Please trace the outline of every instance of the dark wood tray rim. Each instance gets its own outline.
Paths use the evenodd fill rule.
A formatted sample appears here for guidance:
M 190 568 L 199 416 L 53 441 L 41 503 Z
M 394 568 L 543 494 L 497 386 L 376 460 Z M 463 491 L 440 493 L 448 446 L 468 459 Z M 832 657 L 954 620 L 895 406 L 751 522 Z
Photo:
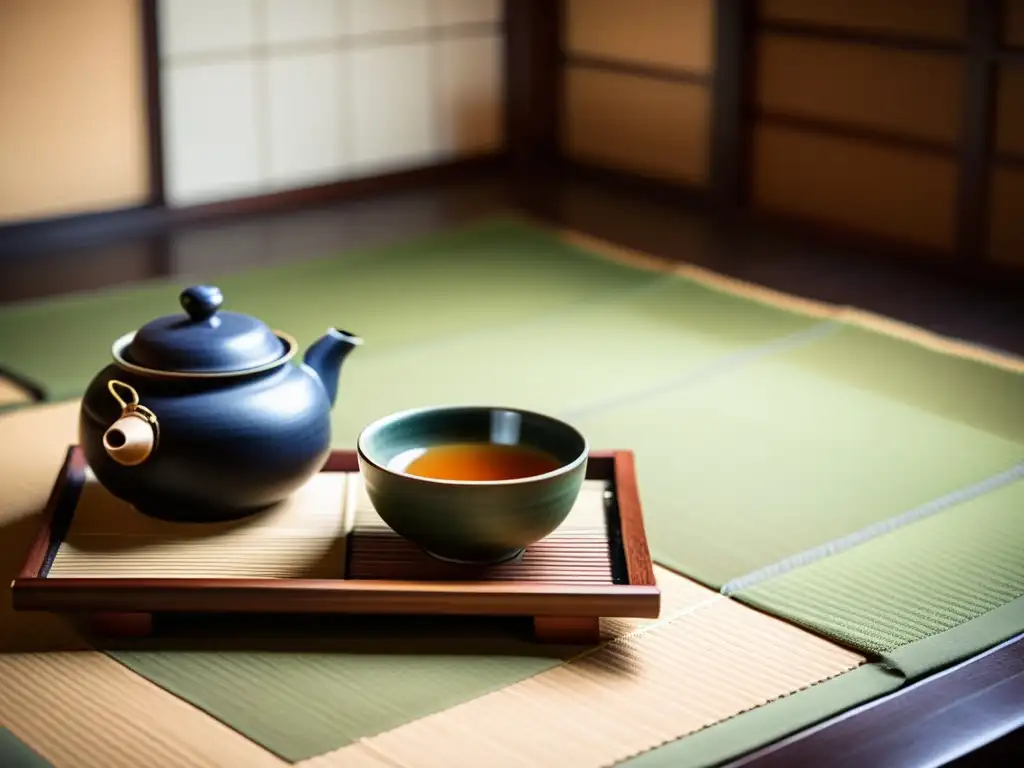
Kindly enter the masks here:
M 587 479 L 607 479 L 613 486 L 620 527 L 611 534 L 613 549 L 619 550 L 626 578 L 625 583 L 597 586 L 512 582 L 443 582 L 297 579 L 293 580 L 177 578 L 157 579 L 87 579 L 49 578 L 45 575 L 70 525 L 85 476 L 86 463 L 79 445 L 70 446 L 43 515 L 43 521 L 12 587 L 14 609 L 66 612 L 308 613 L 506 615 L 657 618 L 660 608 L 660 597 L 647 544 L 636 479 L 634 457 L 631 451 L 591 452 L 588 462 Z M 321 471 L 359 472 L 355 451 L 333 451 Z

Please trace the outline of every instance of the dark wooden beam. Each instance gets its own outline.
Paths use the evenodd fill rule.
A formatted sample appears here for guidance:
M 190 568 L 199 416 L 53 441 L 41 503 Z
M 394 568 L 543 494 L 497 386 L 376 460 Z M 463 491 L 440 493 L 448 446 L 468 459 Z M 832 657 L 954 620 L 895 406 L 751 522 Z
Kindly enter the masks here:
M 157 0 L 140 0 L 140 6 L 142 26 L 142 62 L 146 107 L 148 154 L 148 166 L 150 193 L 149 204 L 155 206 L 165 206 L 165 190 L 162 115 L 162 102 L 160 82 L 160 54 Z
M 822 24 L 763 19 L 758 24 L 759 31 L 763 33 L 805 38 L 838 43 L 865 45 L 917 52 L 954 54 L 963 53 L 965 49 L 963 43 L 891 33 L 879 33 L 828 26 Z M 981 0 L 984 5 L 990 0 Z
M 993 52 L 993 58 L 1005 66 L 1019 68 L 1024 67 L 1024 50 L 1012 48 L 1004 48 Z
M 715 3 L 714 42 L 715 55 L 711 84 L 711 135 L 710 190 L 716 209 L 727 216 L 739 211 L 745 203 L 749 160 L 748 117 L 751 98 L 752 50 L 752 31 L 753 10 L 751 0 L 719 0 Z
M 562 96 L 562 60 L 561 45 L 563 6 L 562 0 L 505 0 L 505 70 L 506 140 L 509 157 L 516 169 L 530 170 L 556 162 L 560 157 L 560 131 Z
M 1004 152 L 998 152 L 993 155 L 993 165 L 1020 170 L 1024 170 L 1024 155 Z
M 758 124 L 779 126 L 816 134 L 868 142 L 879 147 L 888 147 L 955 160 L 962 148 L 957 142 L 926 139 L 906 133 L 901 133 L 874 128 L 849 122 L 843 122 L 758 108 L 753 110 Z
M 968 3 L 966 39 L 967 43 L 966 75 L 964 81 L 964 104 L 956 214 L 956 232 L 957 252 L 962 260 L 982 260 L 987 252 L 987 228 L 990 168 L 995 107 L 996 67 L 994 55 L 998 48 L 1003 4 L 998 0 Z

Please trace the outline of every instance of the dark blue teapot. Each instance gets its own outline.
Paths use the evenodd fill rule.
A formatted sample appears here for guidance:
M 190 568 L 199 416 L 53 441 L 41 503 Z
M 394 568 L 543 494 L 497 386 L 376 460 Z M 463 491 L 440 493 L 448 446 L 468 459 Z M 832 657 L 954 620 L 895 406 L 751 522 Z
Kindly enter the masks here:
M 219 310 L 224 298 L 216 287 L 196 286 L 183 291 L 179 299 L 186 313 L 159 318 L 115 341 L 112 350 L 114 362 L 98 374 L 87 387 L 80 410 L 79 439 L 91 471 L 105 488 L 142 512 L 166 519 L 204 521 L 239 518 L 285 499 L 322 468 L 331 448 L 331 412 L 336 397 L 341 366 L 347 354 L 362 342 L 356 335 L 333 328 L 308 348 L 299 366 L 291 362 L 297 351 L 296 341 L 285 333 L 273 331 L 252 316 Z

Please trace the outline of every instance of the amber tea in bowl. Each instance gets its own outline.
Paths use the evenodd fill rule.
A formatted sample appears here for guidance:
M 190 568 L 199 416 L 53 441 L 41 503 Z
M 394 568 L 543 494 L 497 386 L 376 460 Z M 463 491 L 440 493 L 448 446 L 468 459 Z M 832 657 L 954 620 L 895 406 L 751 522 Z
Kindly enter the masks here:
M 378 514 L 394 530 L 439 558 L 464 562 L 500 562 L 517 556 L 524 548 L 553 532 L 565 519 L 576 500 L 586 473 L 588 445 L 583 435 L 567 423 L 539 413 L 510 408 L 479 406 L 448 406 L 412 410 L 386 416 L 365 428 L 357 440 L 357 454 L 367 493 Z
M 535 448 L 481 442 L 438 445 L 424 450 L 402 468 L 405 473 L 422 477 L 444 480 L 477 481 L 510 480 L 530 477 L 554 471 L 560 467 L 560 462 L 553 456 Z

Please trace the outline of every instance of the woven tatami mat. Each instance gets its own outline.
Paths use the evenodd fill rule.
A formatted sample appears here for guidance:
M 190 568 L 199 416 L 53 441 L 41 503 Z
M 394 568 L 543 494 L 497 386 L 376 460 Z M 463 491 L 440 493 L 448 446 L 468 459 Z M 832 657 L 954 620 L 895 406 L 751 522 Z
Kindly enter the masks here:
M 787 350 L 693 386 L 664 391 L 575 419 L 595 446 L 628 445 L 635 451 L 647 530 L 653 555 L 659 562 L 717 588 L 789 556 L 849 534 L 991 477 L 1021 460 L 1024 433 L 1024 377 L 929 352 L 854 328 L 842 328 L 812 344 Z
M 949 630 L 1010 603 L 1024 595 L 1024 478 L 997 490 L 837 554 L 799 568 L 738 593 L 737 598 L 855 647 L 882 655 Z M 1002 639 L 979 632 L 973 652 Z M 959 643 L 949 645 L 947 664 L 963 651 Z M 1018 628 L 1024 617 L 1024 606 L 1018 606 Z
M 654 732 L 645 725 L 622 735 L 627 741 L 610 743 L 607 759 L 649 747 L 708 721 L 756 705 L 860 663 L 860 658 L 735 604 L 683 578 L 659 569 L 665 616 L 689 615 L 627 641 L 618 641 L 568 667 L 557 667 L 498 694 L 497 704 L 512 703 L 508 716 L 523 716 L 518 696 L 529 696 L 528 710 L 545 706 L 582 687 L 623 686 L 610 689 L 620 706 L 645 706 L 651 695 L 678 686 L 708 685 L 724 694 L 707 702 L 710 709 L 689 710 L 703 695 L 686 696 L 683 709 L 669 709 L 677 718 L 654 719 Z M 219 765 L 280 766 L 282 761 L 232 729 L 121 666 L 101 653 L 85 651 L 42 654 L 13 654 L 0 657 L 0 674 L 6 683 L 0 697 L 0 718 L 13 732 L 56 766 L 210 766 Z M 26 506 L 42 506 L 76 412 L 68 406 L 37 413 L 32 423 L 41 430 L 15 429 L 25 414 L 9 415 L 0 428 L 5 438 L 17 435 L 44 468 L 32 471 L 33 461 L 11 461 L 3 469 L 20 475 L 16 485 Z M 767 651 L 755 668 L 766 671 L 795 658 L 800 665 L 750 677 L 754 688 L 746 695 L 717 676 L 751 663 L 762 646 Z M 494 697 L 483 697 L 434 715 L 441 728 L 447 727 L 467 707 L 494 707 Z M 369 739 L 343 752 L 350 764 L 372 764 L 376 741 Z M 380 735 L 382 742 L 404 751 L 404 733 L 419 738 L 414 722 Z M 651 624 L 644 621 L 606 621 L 605 636 L 611 639 Z M 548 728 L 536 730 L 538 739 L 559 739 L 565 723 L 549 716 Z M 706 663 L 692 653 L 696 651 L 713 660 L 714 649 L 725 650 L 735 648 L 730 657 Z M 607 717 L 606 711 L 570 709 L 580 717 Z M 670 688 L 649 681 L 651 672 Z M 681 630 L 685 639 L 680 647 L 674 636 Z M 669 662 L 674 656 L 686 662 L 682 667 Z M 35 617 L 17 615 L 18 624 Z M 17 507 L 12 496 L 5 510 Z M 619 701 L 619 695 L 638 698 Z
M 245 737 L 97 652 L 0 655 L 0 719 L 23 741 L 58 768 L 136 768 L 143 765 L 164 768 L 222 768 L 229 765 L 250 768 L 277 768 L 286 764 Z
M 613 643 L 567 665 L 552 657 L 547 663 L 524 663 L 494 691 L 480 696 L 481 687 L 465 687 L 462 701 L 440 702 L 433 678 L 447 683 L 450 673 L 439 674 L 422 637 L 411 637 L 405 659 L 424 668 L 417 690 L 428 716 L 421 721 L 413 711 L 398 712 L 390 723 L 372 713 L 353 725 L 356 742 L 310 762 L 373 767 L 423 764 L 427 758 L 449 765 L 501 764 L 528 749 L 546 747 L 549 752 L 526 752 L 528 765 L 553 756 L 560 765 L 600 765 L 657 744 L 861 664 L 862 658 L 669 573 L 658 571 L 665 596 L 663 616 L 676 618 L 623 640 L 616 636 L 643 628 L 647 622 L 605 621 L 605 635 Z M 560 320 L 544 322 L 556 340 L 545 345 L 560 353 L 580 332 L 591 338 L 593 327 L 578 322 L 608 315 L 603 305 L 565 311 L 565 300 L 614 296 L 625 316 L 603 321 L 631 342 L 615 348 L 637 351 L 636 338 L 647 340 L 650 354 L 616 367 L 612 391 L 629 393 L 636 381 L 675 381 L 685 367 L 702 363 L 716 375 L 726 369 L 728 379 L 701 380 L 701 388 L 728 402 L 729 408 L 710 414 L 730 461 L 718 462 L 701 443 L 695 473 L 721 466 L 718 488 L 732 488 L 745 470 L 736 466 L 736 450 L 751 450 L 736 437 L 764 436 L 763 416 L 770 410 L 799 403 L 802 410 L 822 404 L 799 387 L 779 387 L 772 398 L 756 376 L 753 387 L 737 385 L 736 370 L 711 365 L 722 357 L 808 327 L 804 318 L 736 306 L 688 286 L 678 287 L 619 269 L 603 268 L 586 291 L 578 288 L 585 270 L 551 256 L 533 235 L 509 233 L 503 227 L 502 262 L 508 268 L 499 284 L 530 286 L 530 291 L 510 291 L 515 303 L 487 301 L 493 327 L 515 323 L 533 312 L 558 310 Z M 10 612 L 9 577 L 0 582 L 0 654 L 0 678 L 16 681 L 0 690 L 0 722 L 57 766 L 202 765 L 282 766 L 282 761 L 217 720 L 97 652 L 11 654 L 15 650 L 83 647 L 82 641 L 55 619 Z M 895 424 L 897 434 L 912 436 L 916 451 L 900 462 L 882 455 L 881 467 L 901 466 L 902 478 L 893 478 L 887 496 L 909 485 L 911 470 L 937 450 L 953 444 L 970 459 L 991 451 L 993 442 L 1019 443 L 1024 432 L 1019 410 L 1006 407 L 1019 402 L 1019 382 L 1002 372 L 920 354 L 908 345 L 889 343 L 847 327 L 798 357 L 802 379 L 820 379 L 822 399 L 842 390 L 844 396 L 896 402 L 920 411 Z M 346 265 L 346 312 L 374 344 L 360 365 L 346 369 L 347 399 L 334 420 L 339 440 L 348 441 L 369 415 L 391 410 L 404 391 L 381 389 L 381 381 L 404 387 L 409 369 L 427 377 L 416 395 L 427 399 L 454 392 L 519 392 L 520 357 L 507 364 L 514 374 L 491 380 L 490 368 L 479 362 L 454 372 L 438 361 L 467 360 L 492 341 L 450 337 L 463 329 L 465 311 L 429 312 L 430 328 L 417 327 L 413 346 L 424 354 L 398 353 L 410 330 L 380 311 L 380 296 L 365 291 L 365 281 L 379 280 L 378 262 L 355 284 Z M 0 434 L 0 576 L 10 577 L 22 557 L 68 444 L 75 441 L 76 402 L 66 406 L 36 408 L 2 417 Z M 314 715 L 279 713 L 264 670 L 292 669 L 298 681 L 315 678 L 320 668 L 298 654 L 279 652 L 282 663 L 275 663 L 272 653 L 259 654 L 266 664 L 236 664 L 232 684 L 244 684 L 238 691 L 211 684 L 206 690 L 238 703 L 236 728 L 252 733 L 252 712 L 263 718 L 260 728 L 319 723 L 330 749 L 346 742 L 336 734 L 342 708 L 366 712 L 365 698 L 389 703 L 398 689 L 380 690 L 380 676 L 361 657 L 341 650 L 342 666 L 358 670 L 360 677 L 335 690 L 336 698 L 315 700 Z M 308 338 L 323 325 L 310 306 L 337 307 L 337 289 L 315 270 L 318 283 L 301 307 L 281 305 L 279 282 L 271 281 L 254 292 L 248 310 Z M 105 362 L 111 333 L 81 325 L 82 344 L 68 342 L 68 355 L 92 343 L 80 366 L 46 352 L 38 362 L 54 392 L 75 393 L 100 362 Z M 475 246 L 461 256 L 410 257 L 400 263 L 411 284 L 433 279 L 448 281 L 484 263 L 488 285 L 494 284 L 494 258 L 481 258 Z M 686 520 L 677 502 L 659 513 L 659 470 L 674 478 L 679 465 L 661 468 L 643 451 L 638 452 L 653 545 L 663 548 L 672 534 L 666 521 Z M 832 403 L 823 418 L 806 419 L 835 442 L 885 421 Z M 530 365 L 557 359 L 555 352 L 537 359 L 533 327 L 501 330 L 497 350 L 529 349 Z M 808 319 L 856 321 L 848 310 L 780 305 L 776 297 L 755 291 L 765 304 L 805 312 Z M 577 400 L 575 388 L 541 382 L 537 407 L 551 408 Z M 971 439 L 921 439 L 924 428 L 939 419 L 959 426 L 957 432 L 977 432 Z M 174 677 L 188 674 L 188 655 L 154 653 L 151 661 Z M 744 549 L 735 538 L 698 535 L 688 523 L 677 530 L 690 541 L 728 541 L 729 559 Z M 613 446 L 640 445 L 658 429 L 649 428 L 635 441 L 625 440 L 633 426 L 621 433 L 607 429 L 596 432 Z M 452 342 L 444 355 L 420 345 L 424 334 Z M 472 664 L 456 651 L 449 668 L 472 677 Z M 769 407 L 736 416 L 736 406 L 760 397 Z M 111 328 L 135 327 L 136 321 L 112 314 L 106 316 Z M 564 271 L 538 284 L 537 270 L 562 264 Z M 151 317 L 150 299 L 132 304 L 138 320 Z M 621 290 L 623 281 L 650 293 L 626 297 Z M 784 439 L 790 437 L 792 421 L 772 421 Z M 886 440 L 867 440 L 873 452 L 892 451 Z M 802 524 L 811 517 L 797 505 L 785 505 Z M 245 277 L 231 294 L 239 300 L 252 278 Z M 210 653 L 210 670 L 219 674 L 223 659 Z M 665 339 L 675 338 L 672 356 L 664 357 Z M 984 395 L 962 400 L 946 397 L 973 391 Z M 944 482 L 961 482 L 944 471 L 936 473 Z M 39 328 L 32 310 L 20 318 Z M 387 657 L 380 668 L 391 672 L 397 665 Z M 665 425 L 667 412 L 662 408 L 654 424 Z M 607 348 L 607 336 L 599 336 L 595 349 Z M 586 382 L 596 379 L 593 371 L 580 369 Z M 719 552 L 697 553 L 723 563 Z M 566 738 L 584 727 L 585 740 Z M 691 494 L 696 477 L 682 476 Z M 779 440 L 762 440 L 777 454 Z M 722 286 L 736 295 L 748 295 L 730 284 Z M 691 435 L 700 423 L 684 421 Z M 26 334 L 26 348 L 40 349 Z M 820 654 L 821 664 L 802 667 Z M 711 582 L 736 576 L 742 567 Z M 585 360 L 597 359 L 580 345 Z M 75 307 L 70 302 L 58 308 L 61 313 Z M 57 323 L 63 329 L 80 327 L 73 323 Z M 536 263 L 524 264 L 524 253 Z M 593 736 L 601 737 L 591 752 Z M 754 493 L 760 505 L 766 496 Z M 586 689 L 588 695 L 567 694 Z
M 103 655 L 88 649 L 83 640 L 60 620 L 45 614 L 12 612 L 9 585 L 39 525 L 38 513 L 45 504 L 68 445 L 76 440 L 77 401 L 8 413 L 0 418 L 0 669 L 0 722 L 33 750 L 59 768 L 135 768 L 140 765 L 189 768 L 230 765 L 263 768 L 287 765 L 249 740 Z
M 274 636 L 236 639 L 224 643 L 201 638 L 180 649 L 173 640 L 144 644 L 154 649 L 112 652 L 123 664 L 209 713 L 288 760 L 300 760 L 323 754 L 463 703 L 558 667 L 581 649 L 538 645 L 499 623 L 468 620 L 416 621 L 412 620 L 335 622 L 330 630 L 289 641 Z M 708 591 L 674 574 L 662 572 L 665 615 L 708 599 Z M 637 628 L 637 621 L 606 621 L 602 631 L 607 639 Z
M 486 765 L 490 768 L 550 764 L 562 767 L 609 765 L 845 672 L 865 662 L 862 657 L 709 591 L 702 599 L 674 611 L 674 616 L 646 625 L 568 663 L 495 692 L 302 764 L 308 768 L 338 768 L 356 765 L 419 768 Z

